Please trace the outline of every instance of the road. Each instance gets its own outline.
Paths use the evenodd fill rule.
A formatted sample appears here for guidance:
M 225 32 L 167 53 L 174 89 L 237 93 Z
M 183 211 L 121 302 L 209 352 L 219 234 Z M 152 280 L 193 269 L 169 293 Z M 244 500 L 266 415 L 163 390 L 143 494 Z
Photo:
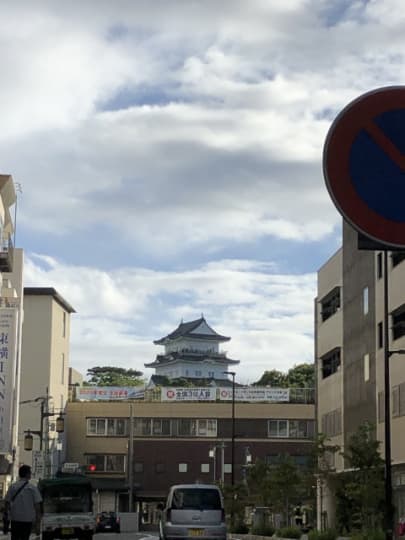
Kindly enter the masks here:
M 98 533 L 94 536 L 94 540 L 144 540 L 142 539 L 149 540 L 159 540 L 158 533 L 145 531 L 143 532 L 137 532 L 139 533 L 131 532 L 123 532 L 119 534 L 113 533 Z

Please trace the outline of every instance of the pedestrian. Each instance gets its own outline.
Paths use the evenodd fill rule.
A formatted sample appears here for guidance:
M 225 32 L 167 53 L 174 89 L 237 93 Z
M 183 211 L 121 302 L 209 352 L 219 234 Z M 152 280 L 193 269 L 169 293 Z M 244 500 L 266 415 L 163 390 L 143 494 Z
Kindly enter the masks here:
M 31 468 L 27 465 L 22 465 L 19 469 L 19 478 L 15 483 L 11 485 L 5 497 L 6 512 L 8 512 L 11 525 L 11 540 L 28 540 L 32 529 L 34 529 L 35 534 L 40 535 L 41 509 L 40 504 L 42 500 L 39 490 L 32 484 L 29 481 L 31 477 Z

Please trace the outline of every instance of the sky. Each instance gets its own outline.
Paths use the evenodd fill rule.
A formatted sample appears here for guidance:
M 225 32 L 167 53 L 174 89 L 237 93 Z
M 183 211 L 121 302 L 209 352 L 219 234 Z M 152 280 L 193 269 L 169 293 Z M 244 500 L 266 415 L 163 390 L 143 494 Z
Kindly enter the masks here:
M 283 370 L 314 359 L 314 303 L 317 271 L 341 245 L 341 218 L 328 195 L 322 173 L 322 153 L 326 134 L 338 112 L 357 96 L 375 88 L 403 83 L 405 72 L 405 11 L 401 0 L 85 0 L 66 2 L 18 0 L 0 3 L 2 30 L 0 37 L 0 174 L 11 174 L 18 187 L 16 246 L 25 249 L 24 286 L 54 287 L 77 311 L 72 315 L 70 365 L 85 374 L 89 367 L 111 365 L 141 370 L 147 379 L 154 371 L 143 366 L 163 350 L 152 342 L 170 333 L 182 322 L 203 317 L 219 333 L 232 338 L 221 349 L 238 361 L 236 380 L 247 384 L 257 381 L 266 369 Z

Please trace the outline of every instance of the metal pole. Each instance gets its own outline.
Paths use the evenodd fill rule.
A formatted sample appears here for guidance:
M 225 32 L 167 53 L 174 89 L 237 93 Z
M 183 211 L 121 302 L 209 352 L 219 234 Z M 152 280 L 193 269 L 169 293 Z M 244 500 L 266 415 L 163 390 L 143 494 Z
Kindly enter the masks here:
M 231 455 L 231 485 L 234 486 L 235 480 L 234 468 L 235 462 L 235 374 L 236 373 L 232 372 L 232 432 Z
M 129 494 L 129 512 L 133 512 L 133 440 L 134 436 L 133 415 L 133 406 L 134 405 L 130 404 L 130 415 L 129 438 L 129 442 L 128 449 L 129 447 L 128 466 L 128 472 Z
M 388 271 L 388 259 L 387 250 L 384 250 L 384 330 L 384 391 L 385 413 L 385 489 L 386 511 L 385 516 L 386 540 L 392 540 L 393 530 L 392 484 L 391 457 L 391 425 L 390 396 L 391 392 L 390 387 L 390 367 L 389 362 L 390 358 L 389 341 L 389 326 Z
M 221 449 L 221 481 L 222 487 L 224 484 L 224 465 L 225 459 L 224 455 L 225 451 L 225 444 L 226 443 L 222 442 L 220 447 Z
M 216 480 L 216 454 L 217 448 L 215 445 L 213 448 L 213 481 L 215 484 Z
M 45 400 L 43 400 L 41 401 L 40 410 L 40 451 L 42 451 L 43 447 L 43 436 L 44 432 L 43 423 L 45 415 L 44 412 L 44 406 Z

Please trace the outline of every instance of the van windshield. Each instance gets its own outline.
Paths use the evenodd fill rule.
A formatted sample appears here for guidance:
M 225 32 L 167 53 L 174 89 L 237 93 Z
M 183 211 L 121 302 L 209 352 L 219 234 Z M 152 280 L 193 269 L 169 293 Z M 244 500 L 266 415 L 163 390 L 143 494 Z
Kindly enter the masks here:
M 200 488 L 194 489 L 190 488 L 184 489 L 180 488 L 173 491 L 172 506 L 173 509 L 193 509 L 216 510 L 221 510 L 221 499 L 218 490 Z

